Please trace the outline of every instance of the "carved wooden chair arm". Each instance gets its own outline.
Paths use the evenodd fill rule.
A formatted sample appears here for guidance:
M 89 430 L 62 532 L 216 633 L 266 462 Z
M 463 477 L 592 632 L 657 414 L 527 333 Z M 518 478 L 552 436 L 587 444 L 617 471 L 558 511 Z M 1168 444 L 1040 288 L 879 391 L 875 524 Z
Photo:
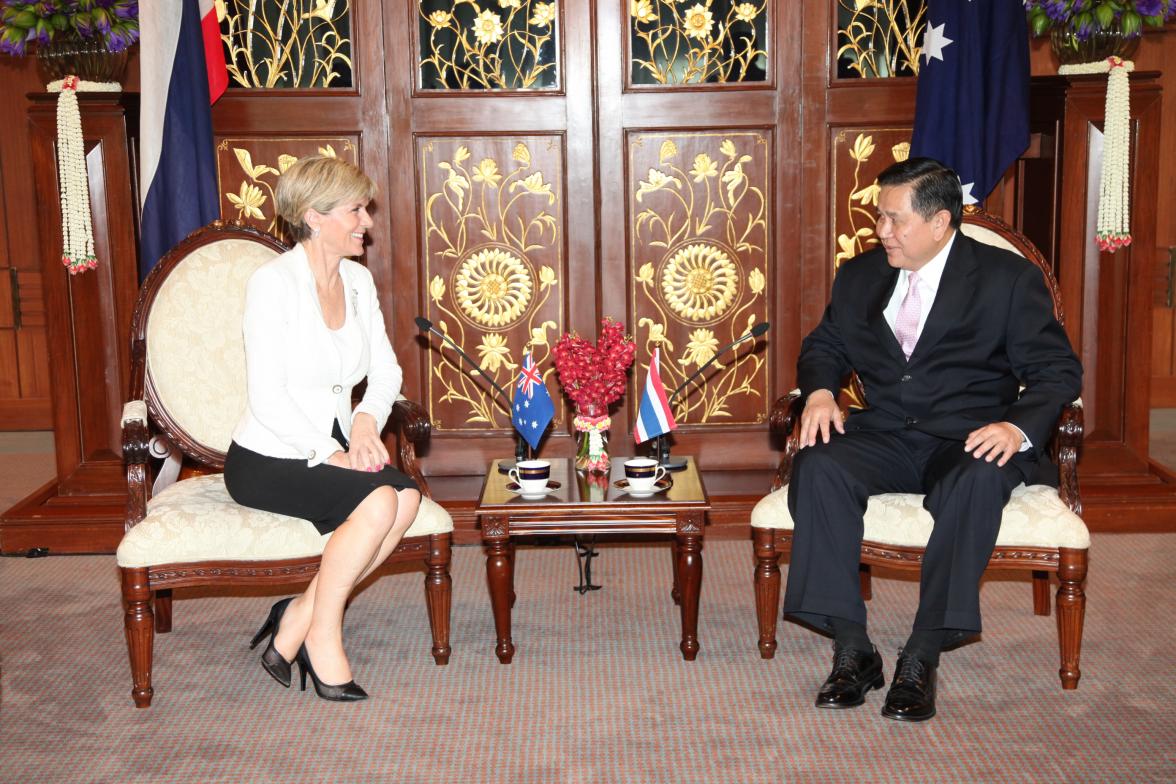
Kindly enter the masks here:
M 144 401 L 137 400 L 125 403 L 122 420 L 122 449 L 128 485 L 128 493 L 125 524 L 128 530 L 144 518 L 149 491 L 148 481 L 149 473 L 150 435 L 147 418 L 147 409 Z
M 424 495 L 429 496 L 427 483 L 417 461 L 416 450 L 418 444 L 423 445 L 427 442 L 431 433 L 431 424 L 423 407 L 411 400 L 401 398 L 394 404 L 390 419 L 398 441 L 400 469 L 412 477 L 420 487 Z
M 1077 462 L 1083 440 L 1084 422 L 1084 414 L 1081 400 L 1077 400 L 1064 407 L 1058 420 L 1056 432 L 1050 446 L 1052 459 L 1059 469 L 1059 496 L 1075 514 L 1081 515 L 1082 510 L 1079 492 L 1077 472 Z
M 772 491 L 777 490 L 787 484 L 790 478 L 792 460 L 797 450 L 798 442 L 798 433 L 794 430 L 803 408 L 800 392 L 798 389 L 776 399 L 769 417 L 769 429 L 772 434 L 784 437 L 784 447 L 781 459 L 772 483 Z

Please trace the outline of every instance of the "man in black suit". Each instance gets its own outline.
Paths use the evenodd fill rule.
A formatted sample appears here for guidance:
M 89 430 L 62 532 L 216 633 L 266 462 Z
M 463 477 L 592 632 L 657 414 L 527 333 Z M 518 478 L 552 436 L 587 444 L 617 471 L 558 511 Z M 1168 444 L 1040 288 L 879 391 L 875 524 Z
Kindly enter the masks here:
M 1062 407 L 1080 394 L 1082 370 L 1064 331 L 1053 315 L 1051 298 L 1038 267 L 1013 253 L 977 242 L 960 233 L 962 196 L 957 174 L 936 161 L 919 157 L 892 165 L 879 176 L 877 235 L 882 244 L 842 266 L 821 323 L 804 339 L 798 364 L 799 387 L 806 398 L 788 500 L 795 527 L 784 612 L 834 636 L 834 666 L 816 698 L 817 707 L 845 708 L 863 704 L 867 692 L 884 684 L 882 659 L 868 637 L 858 575 L 864 512 L 870 495 L 894 492 L 922 494 L 935 523 L 922 565 L 919 603 L 911 634 L 901 651 L 882 715 L 915 722 L 934 716 L 939 651 L 980 631 L 979 581 L 994 548 L 1003 508 L 1015 486 L 1058 475 L 1043 453 Z M 866 407 L 842 420 L 834 396 L 851 369 L 864 384 Z

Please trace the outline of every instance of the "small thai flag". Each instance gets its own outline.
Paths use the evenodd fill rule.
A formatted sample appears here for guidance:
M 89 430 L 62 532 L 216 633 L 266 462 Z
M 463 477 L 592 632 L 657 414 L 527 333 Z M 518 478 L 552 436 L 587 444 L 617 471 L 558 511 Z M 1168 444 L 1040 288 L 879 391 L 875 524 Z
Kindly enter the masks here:
M 634 432 L 635 441 L 639 444 L 669 432 L 677 427 L 659 372 L 659 348 L 655 348 L 651 358 L 643 394 L 637 416 Z

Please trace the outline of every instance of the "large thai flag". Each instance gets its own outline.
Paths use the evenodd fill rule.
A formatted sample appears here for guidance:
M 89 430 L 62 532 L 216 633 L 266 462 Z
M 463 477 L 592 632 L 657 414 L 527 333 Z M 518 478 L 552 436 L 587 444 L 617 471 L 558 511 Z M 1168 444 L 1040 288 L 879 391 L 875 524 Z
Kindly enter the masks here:
M 140 189 L 142 204 L 140 251 L 140 271 L 143 278 L 163 255 L 190 232 L 220 217 L 210 106 L 223 93 L 228 81 L 213 0 L 153 0 L 140 4 L 141 52 L 140 159 Z
M 638 411 L 634 434 L 635 440 L 638 444 L 669 432 L 677 427 L 663 384 L 660 378 L 659 348 L 655 348 L 651 358 L 644 390 Z

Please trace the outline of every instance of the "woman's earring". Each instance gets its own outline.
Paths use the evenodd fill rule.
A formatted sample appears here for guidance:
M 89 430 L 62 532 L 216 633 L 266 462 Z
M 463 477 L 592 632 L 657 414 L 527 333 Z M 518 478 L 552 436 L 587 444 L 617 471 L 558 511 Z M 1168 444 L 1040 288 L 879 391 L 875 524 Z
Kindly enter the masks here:
M 311 232 L 311 236 L 312 238 L 316 238 L 320 235 L 320 230 L 317 228 L 312 228 Z

